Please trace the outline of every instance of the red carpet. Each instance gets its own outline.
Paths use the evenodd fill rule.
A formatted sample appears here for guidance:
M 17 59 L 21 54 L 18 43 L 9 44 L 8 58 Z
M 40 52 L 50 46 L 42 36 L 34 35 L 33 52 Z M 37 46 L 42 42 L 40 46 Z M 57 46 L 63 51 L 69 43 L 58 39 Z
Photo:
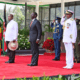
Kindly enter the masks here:
M 80 63 L 76 64 L 78 63 L 75 63 L 73 69 L 69 70 L 61 68 L 66 65 L 65 59 L 65 55 L 63 54 L 61 54 L 61 60 L 59 61 L 53 61 L 51 60 L 55 57 L 53 53 L 53 55 L 48 55 L 44 54 L 46 55 L 40 55 L 39 58 L 39 65 L 34 67 L 27 66 L 27 64 L 31 62 L 31 56 L 16 56 L 15 63 L 13 64 L 7 64 L 4 62 L 8 60 L 8 57 L 3 56 L 5 57 L 0 57 L 0 79 L 4 78 L 2 77 L 5 76 L 5 79 L 12 79 L 18 77 L 22 78 L 26 76 L 28 78 L 33 77 L 33 75 L 39 77 L 43 76 L 44 73 L 46 76 L 53 76 L 61 74 L 62 75 L 75 74 L 79 74 L 80 72 Z

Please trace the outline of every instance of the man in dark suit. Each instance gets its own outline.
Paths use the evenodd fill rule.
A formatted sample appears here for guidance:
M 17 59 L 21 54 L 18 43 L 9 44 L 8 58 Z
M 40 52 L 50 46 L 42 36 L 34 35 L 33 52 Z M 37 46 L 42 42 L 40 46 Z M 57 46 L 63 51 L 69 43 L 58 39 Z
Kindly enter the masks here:
M 31 18 L 32 20 L 29 27 L 30 29 L 30 35 L 29 33 L 30 37 L 30 40 L 29 38 L 31 45 L 32 57 L 31 64 L 28 64 L 28 66 L 37 66 L 38 65 L 38 61 L 39 51 L 38 44 L 41 38 L 42 30 L 40 22 L 36 19 L 37 15 L 36 11 L 35 13 L 34 11 L 31 15 Z

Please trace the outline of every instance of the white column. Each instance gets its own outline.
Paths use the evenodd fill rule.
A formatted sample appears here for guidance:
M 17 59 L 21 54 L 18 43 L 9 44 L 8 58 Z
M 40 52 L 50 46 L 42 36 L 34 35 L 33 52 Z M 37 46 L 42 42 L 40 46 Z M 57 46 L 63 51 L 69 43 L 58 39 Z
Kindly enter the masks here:
M 64 11 L 65 5 L 64 0 L 61 0 L 61 17 L 64 16 Z
M 37 18 L 39 21 L 39 1 L 37 1 L 36 4 L 36 10 L 35 13 L 36 11 L 38 15 Z

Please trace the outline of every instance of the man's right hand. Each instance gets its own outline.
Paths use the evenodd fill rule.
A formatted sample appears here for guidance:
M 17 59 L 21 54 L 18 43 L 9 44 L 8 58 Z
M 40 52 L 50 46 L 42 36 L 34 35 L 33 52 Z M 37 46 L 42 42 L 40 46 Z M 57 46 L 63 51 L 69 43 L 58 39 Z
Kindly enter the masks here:
M 55 20 L 55 18 L 53 21 L 54 24 Z
M 63 18 L 65 18 L 67 16 L 64 14 Z
M 72 43 L 73 49 L 75 49 L 75 43 Z

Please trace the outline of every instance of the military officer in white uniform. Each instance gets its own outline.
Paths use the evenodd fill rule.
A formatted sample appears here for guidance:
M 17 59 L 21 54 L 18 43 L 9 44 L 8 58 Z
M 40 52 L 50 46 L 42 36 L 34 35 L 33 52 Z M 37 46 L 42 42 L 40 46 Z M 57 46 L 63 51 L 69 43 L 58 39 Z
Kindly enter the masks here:
M 77 33 L 77 29 L 75 20 L 72 18 L 73 12 L 74 11 L 68 10 L 67 10 L 65 15 L 63 16 L 61 20 L 61 24 L 63 25 L 63 30 L 64 28 L 63 33 L 63 42 L 65 47 L 66 53 L 66 66 L 62 68 L 71 69 L 72 69 L 74 64 L 73 61 L 73 54 L 74 50 L 73 52 L 75 41 L 76 43 Z M 65 16 L 67 18 L 65 21 Z

